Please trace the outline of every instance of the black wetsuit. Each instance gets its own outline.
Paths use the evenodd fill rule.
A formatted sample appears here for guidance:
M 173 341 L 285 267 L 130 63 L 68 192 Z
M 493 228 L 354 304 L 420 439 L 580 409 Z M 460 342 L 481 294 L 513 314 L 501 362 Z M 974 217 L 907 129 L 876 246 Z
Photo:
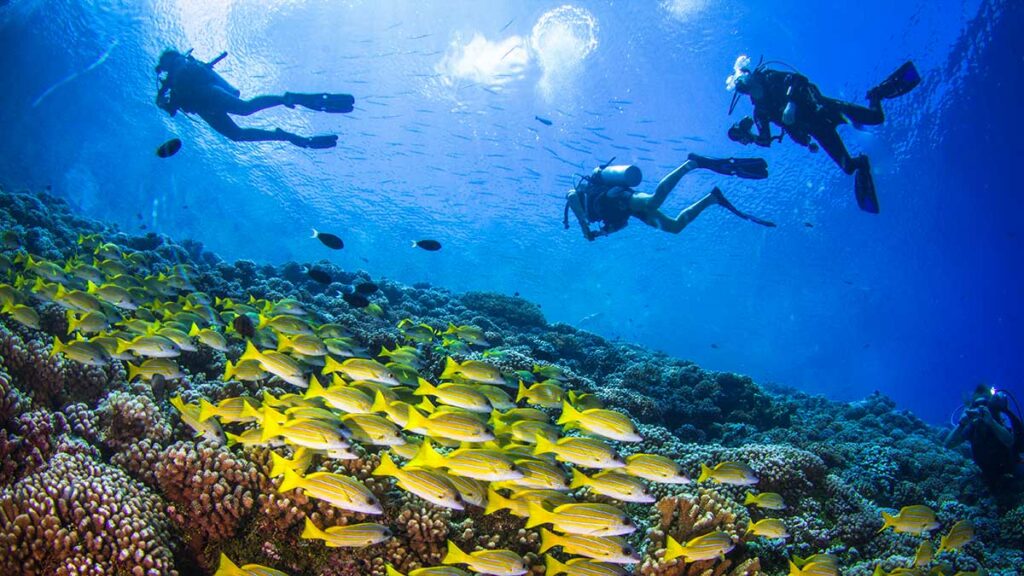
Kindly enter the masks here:
M 752 73 L 760 80 L 764 91 L 763 96 L 756 100 L 750 97 L 754 107 L 753 118 L 758 130 L 756 143 L 763 146 L 769 146 L 771 142 L 771 123 L 776 124 L 797 143 L 808 147 L 812 137 L 847 174 L 852 174 L 860 167 L 857 159 L 851 157 L 837 131 L 838 126 L 848 123 L 859 125 L 879 125 L 885 120 L 879 100 L 872 101 L 869 108 L 824 96 L 817 87 L 804 76 L 796 73 L 762 68 Z M 790 126 L 783 123 L 783 116 L 786 106 L 791 100 L 795 106 L 795 120 Z
M 630 201 L 635 191 L 629 188 L 615 186 L 611 187 L 599 184 L 592 184 L 583 194 L 583 204 L 588 222 L 602 222 L 601 233 L 608 234 L 621 230 L 626 227 L 631 216 L 641 216 L 634 213 L 630 207 Z
M 989 485 L 1002 483 L 1004 478 L 1015 473 L 1020 465 L 1020 455 L 1024 448 L 1024 423 L 1013 413 L 1009 411 L 1000 411 L 993 414 L 993 418 L 998 424 L 1010 430 L 1013 436 L 1013 441 L 1011 445 L 1007 446 L 1003 444 L 989 426 L 982 425 L 977 422 L 970 422 L 964 436 L 969 440 L 973 459 L 981 470 L 986 481 Z

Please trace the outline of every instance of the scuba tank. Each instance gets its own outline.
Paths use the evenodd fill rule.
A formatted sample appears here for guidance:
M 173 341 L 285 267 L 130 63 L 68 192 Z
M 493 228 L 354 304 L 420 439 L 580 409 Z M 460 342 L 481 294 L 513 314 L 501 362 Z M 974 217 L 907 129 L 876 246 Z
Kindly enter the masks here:
M 602 184 L 631 188 L 640 184 L 642 180 L 642 173 L 639 167 L 632 165 L 616 165 L 614 166 L 606 166 L 596 169 L 594 174 Z

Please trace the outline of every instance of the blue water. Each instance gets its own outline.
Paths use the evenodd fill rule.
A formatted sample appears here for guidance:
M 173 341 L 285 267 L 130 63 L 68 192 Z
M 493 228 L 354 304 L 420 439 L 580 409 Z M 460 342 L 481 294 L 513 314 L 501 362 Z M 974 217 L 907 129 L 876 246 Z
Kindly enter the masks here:
M 679 0 L 656 2 L 205 2 L 198 0 L 123 2 L 12 0 L 0 7 L 0 180 L 12 188 L 49 186 L 89 216 L 117 223 L 125 230 L 194 238 L 225 259 L 331 261 L 409 283 L 424 281 L 449 289 L 513 292 L 540 303 L 549 319 L 650 346 L 705 365 L 846 400 L 881 390 L 928 420 L 941 422 L 979 380 L 1019 391 L 1023 376 L 1021 195 L 1019 191 L 1022 2 L 968 1 L 754 2 Z M 827 157 L 790 144 L 748 151 L 726 140 L 725 129 L 750 107 L 746 102 L 729 118 L 725 78 L 739 53 L 788 62 L 809 76 L 827 95 L 854 100 L 909 57 L 926 78 L 916 92 L 886 105 L 887 124 L 865 132 L 842 129 L 849 148 L 871 154 L 882 207 L 879 217 L 857 211 L 849 179 Z M 768 181 L 750 182 L 697 173 L 686 176 L 665 206 L 676 211 L 719 184 L 739 207 L 779 223 L 769 231 L 712 208 L 678 237 L 633 222 L 623 233 L 591 243 L 561 227 L 562 199 L 573 177 L 612 157 L 641 166 L 647 192 L 691 151 L 712 155 L 765 154 L 772 174 Z M 172 119 L 154 106 L 156 57 L 166 47 L 193 48 L 200 59 L 231 53 L 216 69 L 248 96 L 289 91 L 346 91 L 357 96 L 357 111 L 347 116 L 279 109 L 240 120 L 243 124 L 342 135 L 338 149 L 308 152 L 283 144 L 235 144 L 181 115 Z M 308 238 L 312 226 L 342 235 L 347 248 L 335 254 Z M 153 155 L 156 146 L 174 135 L 185 141 L 183 151 L 168 161 Z M 445 244 L 437 254 L 410 249 L 410 240 L 434 237 Z

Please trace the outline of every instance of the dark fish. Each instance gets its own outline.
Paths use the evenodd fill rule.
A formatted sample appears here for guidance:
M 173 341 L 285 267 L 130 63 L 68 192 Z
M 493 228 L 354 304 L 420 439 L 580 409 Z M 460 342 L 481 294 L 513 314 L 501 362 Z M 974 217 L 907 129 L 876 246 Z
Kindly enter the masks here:
M 143 218 L 143 214 L 142 216 L 141 212 L 137 212 L 136 217 L 138 220 L 142 220 Z
M 718 349 L 719 347 L 720 346 L 716 343 L 713 343 L 709 346 L 714 349 Z
M 176 154 L 180 149 L 182 145 L 181 139 L 174 138 L 162 144 L 157 148 L 156 153 L 159 158 L 168 158 Z
M 365 308 L 370 304 L 369 300 L 363 295 L 354 292 L 352 293 L 346 293 L 342 294 L 343 300 L 350 305 L 357 308 Z
M 539 116 L 535 116 L 535 120 L 536 120 L 543 124 L 547 126 L 551 126 L 553 124 L 551 120 Z
M 341 238 L 333 234 L 319 232 L 314 228 L 312 230 L 312 234 L 311 238 L 316 238 L 320 240 L 322 244 L 323 244 L 329 248 L 337 250 L 343 248 L 344 244 Z
M 241 336 L 246 339 L 250 339 L 254 337 L 256 333 L 256 328 L 251 318 L 245 314 L 241 314 L 232 320 L 232 325 L 235 331 Z
M 412 247 L 416 248 L 417 247 L 429 251 L 437 251 L 441 249 L 441 243 L 435 240 L 421 240 L 412 242 Z
M 804 222 L 804 226 L 808 228 L 813 228 L 814 226 L 814 224 L 810 222 Z
M 356 293 L 368 296 L 373 294 L 377 292 L 379 288 L 375 283 L 371 282 L 364 282 L 355 286 L 355 291 Z
M 306 272 L 309 277 L 316 282 L 323 284 L 330 284 L 332 280 L 331 276 L 326 272 L 320 269 L 314 268 L 307 268 Z

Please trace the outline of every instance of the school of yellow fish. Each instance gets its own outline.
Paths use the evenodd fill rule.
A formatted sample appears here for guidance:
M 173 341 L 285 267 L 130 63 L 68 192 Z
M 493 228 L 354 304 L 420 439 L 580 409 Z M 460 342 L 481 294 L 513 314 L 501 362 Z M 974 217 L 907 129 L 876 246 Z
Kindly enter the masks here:
M 625 566 L 639 562 L 641 556 L 624 539 L 638 527 L 620 506 L 576 501 L 572 491 L 583 489 L 625 503 L 654 503 L 645 482 L 680 484 L 690 482 L 675 461 L 656 454 L 634 454 L 622 459 L 611 442 L 638 442 L 642 440 L 629 416 L 604 408 L 595 396 L 566 390 L 564 373 L 552 364 L 506 374 L 485 360 L 501 351 L 483 350 L 483 360 L 447 358 L 437 383 L 421 373 L 424 349 L 458 355 L 489 346 L 480 328 L 450 325 L 445 331 L 406 318 L 397 324 L 400 344 L 372 355 L 344 325 L 319 322 L 295 299 L 235 301 L 198 292 L 191 282 L 196 272 L 187 264 L 139 274 L 150 267 L 145 253 L 129 251 L 93 235 L 79 237 L 80 255 L 58 263 L 21 252 L 0 262 L 8 281 L 0 284 L 0 313 L 21 324 L 40 330 L 39 303 L 52 303 L 66 310 L 67 337 L 55 337 L 51 354 L 94 367 L 123 360 L 129 380 L 185 377 L 174 358 L 204 347 L 225 353 L 245 347 L 238 359 L 226 361 L 224 380 L 250 381 L 272 379 L 294 387 L 295 393 L 185 403 L 179 396 L 170 400 L 184 422 L 204 438 L 229 445 L 291 447 L 291 458 L 274 453 L 271 475 L 279 480 L 278 491 L 298 490 L 341 509 L 369 515 L 383 514 L 381 503 L 359 480 L 342 474 L 312 471 L 313 458 L 355 459 L 368 449 L 381 451 L 380 464 L 372 474 L 393 479 L 397 487 L 435 505 L 457 510 L 476 505 L 488 515 L 502 510 L 525 519 L 527 528 L 539 527 L 548 576 L 602 576 L 627 574 Z M 512 550 L 464 551 L 450 541 L 442 566 L 412 570 L 408 576 L 513 575 L 527 573 L 526 561 Z M 389 528 L 374 522 L 323 528 L 307 519 L 301 537 L 322 541 L 326 547 L 364 547 L 390 539 Z M 691 562 L 721 558 L 736 545 L 729 533 L 712 532 L 681 543 L 667 536 L 664 559 Z M 940 566 L 921 572 L 938 552 L 956 550 L 974 538 L 971 524 L 960 521 L 942 539 L 937 553 L 925 540 L 912 566 L 888 574 L 951 575 Z M 939 526 L 933 512 L 923 506 L 908 506 L 895 516 L 884 515 L 885 527 L 922 536 Z M 703 466 L 698 480 L 750 487 L 759 482 L 753 470 L 738 461 Z M 838 561 L 828 553 L 790 560 L 790 576 L 838 576 Z M 748 526 L 746 537 L 788 538 L 786 527 L 780 519 L 765 518 Z M 239 567 L 223 555 L 217 575 L 283 574 L 271 568 L 252 564 Z M 747 493 L 744 504 L 768 511 L 786 508 L 778 493 Z M 554 547 L 573 557 L 565 563 L 545 552 Z M 403 576 L 389 565 L 388 576 Z

